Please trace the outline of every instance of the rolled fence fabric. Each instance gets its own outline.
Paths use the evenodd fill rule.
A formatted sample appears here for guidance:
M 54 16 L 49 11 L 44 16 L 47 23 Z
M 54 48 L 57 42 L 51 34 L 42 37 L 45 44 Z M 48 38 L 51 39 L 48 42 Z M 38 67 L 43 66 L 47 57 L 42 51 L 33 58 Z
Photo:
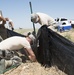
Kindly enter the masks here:
M 64 37 L 55 32 L 50 29 L 48 29 L 46 25 L 45 25 L 41 27 L 38 32 L 37 36 L 37 40 L 39 40 L 39 46 L 37 52 L 37 59 L 40 64 L 44 66 L 47 65 L 51 66 L 49 65 L 53 66 L 52 65 L 54 66 L 55 65 L 61 70 L 69 75 L 74 75 L 74 43 L 70 41 Z

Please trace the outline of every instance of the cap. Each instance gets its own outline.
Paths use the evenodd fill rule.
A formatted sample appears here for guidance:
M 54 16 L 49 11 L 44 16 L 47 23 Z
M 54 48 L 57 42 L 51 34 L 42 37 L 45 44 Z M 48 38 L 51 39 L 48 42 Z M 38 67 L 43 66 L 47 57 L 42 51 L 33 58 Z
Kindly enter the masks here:
M 32 13 L 34 14 L 31 14 L 31 21 L 35 23 L 38 21 L 38 15 L 36 13 Z
M 32 41 L 33 43 L 35 39 L 35 38 L 33 34 L 31 34 L 28 36 Z

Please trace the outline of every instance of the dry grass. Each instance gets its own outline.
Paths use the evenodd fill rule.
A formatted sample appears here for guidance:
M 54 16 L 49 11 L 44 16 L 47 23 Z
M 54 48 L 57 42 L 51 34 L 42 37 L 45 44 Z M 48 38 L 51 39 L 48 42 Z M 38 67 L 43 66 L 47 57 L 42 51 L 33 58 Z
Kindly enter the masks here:
M 19 33 L 22 34 L 30 32 L 33 32 L 35 30 L 31 29 L 15 29 L 14 31 Z M 36 33 L 37 31 L 39 29 L 36 29 Z
M 71 41 L 74 42 L 74 29 L 69 30 L 71 31 L 67 31 L 62 33 L 58 32 L 58 33 L 66 38 Z

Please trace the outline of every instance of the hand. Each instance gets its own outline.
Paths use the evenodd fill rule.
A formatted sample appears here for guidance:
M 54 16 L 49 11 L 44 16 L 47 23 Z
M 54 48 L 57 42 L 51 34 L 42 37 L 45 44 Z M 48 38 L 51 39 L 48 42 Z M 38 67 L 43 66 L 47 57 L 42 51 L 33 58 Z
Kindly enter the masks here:
M 13 30 L 14 30 L 13 26 L 12 29 Z
M 9 21 L 9 18 L 5 18 L 6 21 Z
M 36 60 L 37 62 L 36 57 L 29 56 L 29 59 L 34 62 L 36 62 Z

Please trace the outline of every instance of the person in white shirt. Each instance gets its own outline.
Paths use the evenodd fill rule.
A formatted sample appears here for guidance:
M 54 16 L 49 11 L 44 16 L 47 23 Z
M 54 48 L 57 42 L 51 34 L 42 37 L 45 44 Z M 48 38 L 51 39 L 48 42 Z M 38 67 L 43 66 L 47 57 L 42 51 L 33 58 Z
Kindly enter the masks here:
M 30 35 L 26 37 L 14 36 L 6 39 L 1 42 L 0 43 L 0 51 L 4 51 L 3 50 L 7 51 L 8 49 L 8 51 L 17 50 L 24 48 L 24 50 L 26 50 L 27 51 L 29 55 L 27 56 L 31 59 L 29 60 L 36 61 L 36 58 L 34 53 L 32 49 L 30 44 L 33 42 L 34 42 L 35 38 L 31 33 Z
M 32 13 L 31 16 L 31 22 L 38 23 L 41 25 L 45 25 L 50 26 L 54 25 L 56 23 L 54 19 L 48 15 L 47 14 L 38 12 L 39 13 Z

